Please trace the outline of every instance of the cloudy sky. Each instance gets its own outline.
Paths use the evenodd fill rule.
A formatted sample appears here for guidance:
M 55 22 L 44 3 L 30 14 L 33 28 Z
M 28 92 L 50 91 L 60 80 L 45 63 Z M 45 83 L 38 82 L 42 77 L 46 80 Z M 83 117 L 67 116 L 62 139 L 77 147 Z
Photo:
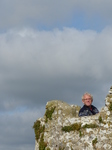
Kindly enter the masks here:
M 84 92 L 90 92 L 94 98 L 93 104 L 100 110 L 105 104 L 105 98 L 112 84 L 112 66 L 111 68 L 112 60 L 112 0 L 90 0 L 92 1 L 84 0 L 55 0 L 57 1 L 49 0 L 0 0 L 0 120 L 0 150 L 34 150 L 35 146 L 35 136 L 32 128 L 33 124 L 36 120 L 44 115 L 47 101 L 56 99 L 65 101 L 66 103 L 82 106 L 81 97 Z

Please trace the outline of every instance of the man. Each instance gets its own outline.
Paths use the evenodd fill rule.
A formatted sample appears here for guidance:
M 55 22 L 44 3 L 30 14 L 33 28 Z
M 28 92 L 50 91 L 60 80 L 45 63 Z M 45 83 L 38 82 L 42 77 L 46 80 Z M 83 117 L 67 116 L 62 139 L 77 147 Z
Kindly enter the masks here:
M 84 105 L 80 110 L 79 113 L 79 117 L 83 116 L 87 116 L 94 115 L 100 112 L 98 110 L 95 106 L 92 105 L 93 100 L 93 96 L 92 95 L 88 93 L 84 93 L 84 95 L 82 97 L 82 101 Z

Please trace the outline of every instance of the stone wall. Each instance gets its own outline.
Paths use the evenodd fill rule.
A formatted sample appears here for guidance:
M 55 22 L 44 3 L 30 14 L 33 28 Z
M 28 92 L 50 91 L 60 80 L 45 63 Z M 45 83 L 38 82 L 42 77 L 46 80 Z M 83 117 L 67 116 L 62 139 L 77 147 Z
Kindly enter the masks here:
M 112 87 L 111 87 L 108 94 L 105 99 L 105 106 L 101 109 L 100 113 L 92 116 L 86 117 L 78 117 L 78 113 L 80 109 L 80 107 L 75 105 L 70 105 L 62 101 L 56 100 L 51 101 L 47 102 L 45 115 L 34 122 L 34 126 L 33 126 L 35 134 L 35 150 L 112 150 Z

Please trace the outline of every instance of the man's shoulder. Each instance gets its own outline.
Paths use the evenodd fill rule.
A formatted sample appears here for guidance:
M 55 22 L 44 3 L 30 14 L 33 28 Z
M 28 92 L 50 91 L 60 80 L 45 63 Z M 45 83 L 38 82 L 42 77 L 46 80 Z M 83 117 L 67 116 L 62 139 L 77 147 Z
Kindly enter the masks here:
M 93 105 L 91 105 L 92 109 L 97 113 L 100 111 Z
M 83 106 L 80 110 L 79 112 L 81 112 L 87 109 L 87 108 L 84 104 Z
M 84 105 L 80 108 L 83 109 L 87 109 L 87 107 L 88 106 Z
M 79 113 L 79 117 L 84 116 L 88 116 L 88 111 L 89 111 L 85 105 L 80 109 Z
M 93 105 L 91 105 L 92 109 L 98 109 Z
M 86 116 L 93 115 L 99 113 L 99 110 L 93 105 L 91 105 L 92 109 L 91 111 L 90 108 L 88 106 L 84 105 L 83 106 L 80 110 L 79 112 L 79 116 Z

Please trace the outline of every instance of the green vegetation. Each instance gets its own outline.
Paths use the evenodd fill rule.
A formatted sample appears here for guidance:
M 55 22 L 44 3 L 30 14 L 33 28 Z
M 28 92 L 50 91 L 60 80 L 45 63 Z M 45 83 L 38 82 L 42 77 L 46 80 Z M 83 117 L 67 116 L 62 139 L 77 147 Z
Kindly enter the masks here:
M 99 123 L 102 123 L 103 121 L 101 116 L 99 116 L 98 120 L 99 118 Z
M 85 128 L 83 129 L 88 128 L 95 128 L 100 127 L 96 124 L 86 124 L 81 128 Z
M 33 129 L 34 127 L 35 137 L 38 142 L 39 137 L 40 139 L 40 135 L 43 131 L 44 133 L 45 126 L 42 126 L 39 120 L 38 119 L 35 123 L 34 121 Z
M 72 150 L 73 150 L 72 146 L 71 149 Z
M 98 120 L 99 118 L 99 123 L 107 124 L 106 123 L 106 121 L 105 123 L 100 115 L 99 117 Z
M 95 145 L 98 141 L 97 142 L 97 138 L 95 138 L 92 142 L 93 147 L 95 147 Z
M 47 148 L 47 143 L 44 142 L 44 133 L 42 133 L 39 144 L 39 150 L 45 150 L 46 146 Z
M 111 112 L 112 110 L 112 102 L 110 102 L 109 109 Z
M 81 128 L 81 124 L 75 123 L 69 126 L 66 126 L 62 127 L 62 131 L 68 132 L 77 130 L 78 132 Z
M 80 122 L 79 124 L 77 123 L 75 123 L 69 126 L 66 126 L 62 127 L 62 131 L 68 132 L 73 131 L 79 131 L 79 136 L 82 137 L 83 135 L 81 131 L 83 131 L 80 129 L 91 128 L 95 128 L 100 127 L 96 124 L 85 124 L 82 128 Z
M 79 131 L 79 137 L 82 137 L 83 135 L 80 129 Z
M 62 147 L 64 148 L 60 147 L 59 146 L 59 150 L 64 150 L 66 148 Z
M 44 142 L 44 134 L 45 126 L 42 126 L 39 120 L 38 119 L 35 123 L 34 121 L 33 129 L 34 127 L 35 137 L 36 141 L 38 142 L 39 137 L 40 138 L 39 145 L 39 150 L 45 150 L 45 149 L 47 145 L 48 144 Z M 49 150 L 49 149 L 48 148 L 48 150 Z
M 56 107 L 51 107 L 51 109 L 47 109 L 45 114 L 46 118 L 45 122 L 48 122 L 48 118 L 50 120 L 52 120 L 52 115 Z
M 50 148 L 46 148 L 46 150 L 50 150 Z

